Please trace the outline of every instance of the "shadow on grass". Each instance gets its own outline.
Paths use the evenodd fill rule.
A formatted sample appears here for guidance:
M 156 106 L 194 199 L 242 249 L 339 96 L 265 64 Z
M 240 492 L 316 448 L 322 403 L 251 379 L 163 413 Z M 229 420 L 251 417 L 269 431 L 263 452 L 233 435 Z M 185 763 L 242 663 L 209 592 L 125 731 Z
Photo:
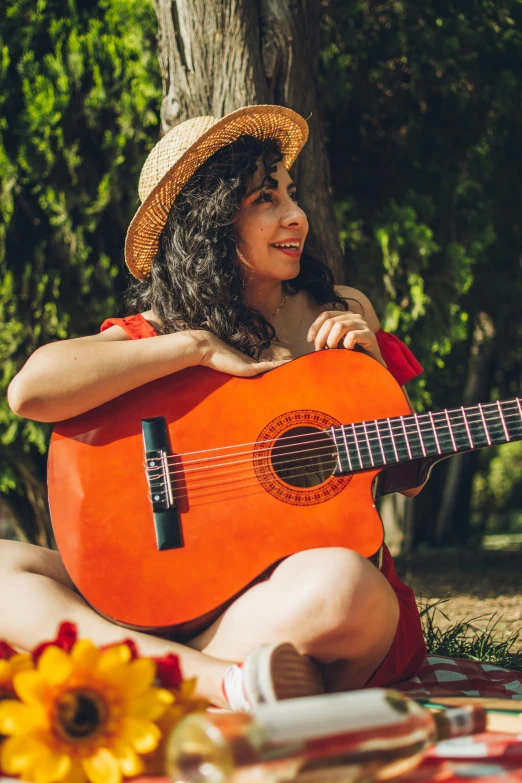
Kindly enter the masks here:
M 489 663 L 522 672 L 522 628 L 514 632 L 502 632 L 497 627 L 502 618 L 501 615 L 494 614 L 490 616 L 484 615 L 469 619 L 460 620 L 443 629 L 437 626 L 437 616 L 439 612 L 449 623 L 450 619 L 440 607 L 450 599 L 446 597 L 431 602 L 421 598 L 419 605 L 422 625 L 427 647 L 428 654 L 438 654 L 455 658 L 462 658 Z M 472 624 L 479 620 L 487 620 L 486 628 L 478 628 Z

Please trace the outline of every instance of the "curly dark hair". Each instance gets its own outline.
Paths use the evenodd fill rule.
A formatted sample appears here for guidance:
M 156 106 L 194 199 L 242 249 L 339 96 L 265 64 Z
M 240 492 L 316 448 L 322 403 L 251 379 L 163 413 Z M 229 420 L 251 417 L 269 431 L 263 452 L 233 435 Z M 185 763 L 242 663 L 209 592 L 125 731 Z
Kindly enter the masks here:
M 244 272 L 237 256 L 236 222 L 242 200 L 246 193 L 247 184 L 261 161 L 265 174 L 263 185 L 277 188 L 277 182 L 272 176 L 283 156 L 277 140 L 271 139 L 263 141 L 250 136 L 242 136 L 233 143 L 222 148 L 202 164 L 181 190 L 173 204 L 159 242 L 158 252 L 152 264 L 151 277 L 145 281 L 131 283 L 124 298 L 129 313 L 137 313 L 151 308 L 161 321 L 157 332 L 165 334 L 188 329 L 202 329 L 210 331 L 231 346 L 256 359 L 278 338 L 273 327 L 260 312 L 245 305 L 243 300 Z M 321 252 L 317 242 L 309 233 L 301 259 L 299 275 L 283 284 L 285 293 L 290 296 L 301 290 L 308 291 L 318 304 L 328 303 L 337 309 L 348 309 L 345 300 L 335 292 L 333 276 L 325 263 L 316 257 Z

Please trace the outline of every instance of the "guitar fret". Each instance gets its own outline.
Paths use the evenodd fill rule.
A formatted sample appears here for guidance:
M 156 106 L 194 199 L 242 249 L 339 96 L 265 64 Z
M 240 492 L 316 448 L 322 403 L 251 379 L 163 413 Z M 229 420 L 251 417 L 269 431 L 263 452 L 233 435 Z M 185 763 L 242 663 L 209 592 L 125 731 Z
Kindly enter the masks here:
M 485 434 L 487 441 L 487 445 L 490 446 L 491 444 L 491 440 L 487 426 L 482 407 L 482 406 L 479 402 L 478 406 L 483 426 Z
M 369 445 L 366 440 L 363 421 L 353 425 L 361 464 L 361 468 L 366 469 L 371 466 L 371 461 L 369 453 Z
M 448 412 L 456 444 L 459 452 L 469 450 L 469 439 L 467 435 L 465 424 L 461 421 L 459 421 L 459 417 L 462 417 L 462 409 L 453 409 Z
M 390 437 L 387 419 L 380 419 L 377 423 L 381 440 L 380 441 L 385 457 L 384 464 L 392 464 L 396 462 L 393 440 Z
M 375 466 L 373 455 L 366 425 L 366 422 L 363 421 L 363 427 L 370 458 L 372 467 Z
M 333 441 L 337 449 L 337 466 L 336 470 L 339 474 L 343 473 L 342 455 L 340 450 L 338 447 L 336 435 L 336 431 L 334 426 L 330 427 L 330 431 L 332 435 Z M 342 430 L 342 424 L 341 427 Z
M 507 429 L 502 410 L 500 403 L 500 401 L 497 401 L 497 405 L 502 424 L 504 430 L 505 436 L 507 441 L 510 441 L 510 438 Z
M 519 439 L 522 434 L 522 421 L 518 418 L 520 417 L 517 400 L 500 403 L 504 414 L 506 427 L 508 432 L 510 441 Z
M 436 434 L 433 429 L 429 414 L 423 414 L 418 416 L 423 436 L 423 440 L 427 456 L 434 456 L 439 454 L 439 450 L 438 448 Z
M 346 439 L 346 428 L 341 423 L 341 432 L 343 440 L 342 444 L 338 442 L 336 434 L 337 427 L 332 427 L 332 432 L 334 436 L 334 441 L 337 448 L 337 452 L 339 456 L 339 469 L 340 473 L 353 473 L 352 460 L 348 446 L 348 442 Z M 345 469 L 348 468 L 348 471 Z
M 354 439 L 356 448 L 357 456 L 359 460 L 360 470 L 363 466 L 363 464 L 359 447 L 357 436 L 355 429 L 355 425 L 353 423 L 351 426 L 352 430 L 352 434 Z
M 372 466 L 379 467 L 385 464 L 384 454 L 380 445 L 380 434 L 378 431 L 375 420 L 369 421 L 365 424 L 371 451 L 371 456 L 373 460 Z
M 466 430 L 469 441 L 471 447 L 474 448 L 474 444 L 471 435 L 469 427 L 467 420 L 466 413 L 464 408 L 462 405 L 461 409 Z
M 506 437 L 505 432 L 499 412 L 499 411 L 495 403 L 491 403 L 483 406 L 488 429 L 491 439 L 492 445 L 499 445 L 506 442 Z
M 413 415 L 410 415 L 405 417 L 399 417 L 402 422 L 402 430 L 406 441 L 406 445 L 408 452 L 408 456 L 412 459 L 419 459 L 422 455 L 421 440 L 415 423 L 415 419 Z
M 443 452 L 441 452 L 440 444 L 436 429 L 435 424 L 432 413 L 430 410 L 429 415 L 430 419 L 433 430 L 437 448 L 439 455 Z
M 374 420 L 375 425 L 379 444 L 380 449 L 382 457 L 383 464 L 386 465 L 387 463 L 385 454 L 380 433 L 378 422 L 377 420 Z M 521 411 L 521 417 L 522 415 L 522 409 Z
M 395 441 L 393 430 L 391 424 L 390 418 L 387 418 L 388 427 L 390 432 L 391 439 L 393 447 L 395 459 L 396 462 L 399 462 L 399 459 L 396 446 Z
M 447 409 L 444 411 L 446 417 L 448 428 L 451 438 L 453 449 L 456 453 L 458 450 L 453 433 L 452 428 Z
M 412 458 L 412 454 L 406 429 L 403 416 L 400 416 L 400 419 L 406 443 L 408 454 L 410 461 Z
M 424 444 L 417 414 L 415 412 L 414 417 L 418 432 L 420 442 L 422 450 L 423 456 L 426 457 L 426 450 Z
M 445 411 L 433 415 L 431 414 L 435 427 L 440 449 L 442 454 L 450 453 L 451 451 L 455 452 L 455 447 L 452 429 Z

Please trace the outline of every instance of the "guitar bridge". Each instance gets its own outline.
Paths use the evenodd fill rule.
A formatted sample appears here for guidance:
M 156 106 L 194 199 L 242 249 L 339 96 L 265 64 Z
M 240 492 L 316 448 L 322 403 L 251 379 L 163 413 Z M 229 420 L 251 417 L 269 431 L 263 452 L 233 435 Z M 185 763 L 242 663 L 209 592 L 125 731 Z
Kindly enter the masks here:
M 183 547 L 183 541 L 179 513 L 177 508 L 169 462 L 171 454 L 169 440 L 168 431 L 164 417 L 155 417 L 142 420 L 142 429 L 145 451 L 145 466 L 150 495 L 154 525 L 158 550 L 165 550 Z

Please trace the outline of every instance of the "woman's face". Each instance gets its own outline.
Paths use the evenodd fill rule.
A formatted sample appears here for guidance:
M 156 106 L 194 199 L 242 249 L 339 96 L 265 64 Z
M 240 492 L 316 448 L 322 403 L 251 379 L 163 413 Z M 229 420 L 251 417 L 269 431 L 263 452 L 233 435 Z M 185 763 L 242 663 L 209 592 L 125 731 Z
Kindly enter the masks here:
M 270 175 L 277 182 L 277 187 L 273 187 L 266 181 L 264 168 L 259 164 L 256 172 L 247 186 L 247 192 L 241 205 L 236 225 L 238 249 L 247 261 L 242 259 L 248 276 L 282 281 L 292 279 L 299 273 L 300 258 L 308 231 L 308 222 L 305 212 L 298 206 L 296 188 L 283 164 L 279 163 L 276 170 Z

